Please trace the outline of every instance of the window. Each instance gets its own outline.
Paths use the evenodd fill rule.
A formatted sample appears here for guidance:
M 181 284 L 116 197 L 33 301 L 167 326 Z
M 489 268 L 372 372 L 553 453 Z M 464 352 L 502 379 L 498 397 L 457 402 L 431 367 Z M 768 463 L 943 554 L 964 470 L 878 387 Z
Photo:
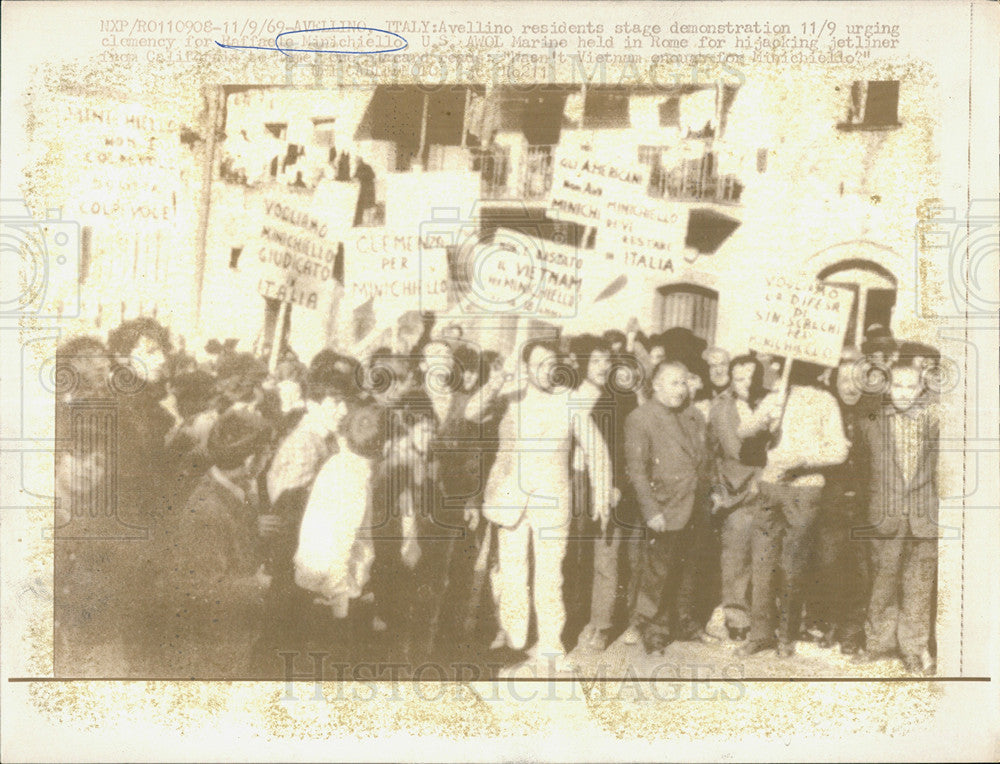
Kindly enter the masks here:
M 659 127 L 680 127 L 680 97 L 671 97 L 660 103 L 658 108 L 659 114 Z
M 288 123 L 265 123 L 266 130 L 275 138 L 279 140 L 284 140 L 287 134 Z
M 584 128 L 630 128 L 629 103 L 628 94 L 623 90 L 612 90 L 591 90 L 587 92 L 584 105 Z
M 637 157 L 639 163 L 647 166 L 653 169 L 659 168 L 663 153 L 666 147 L 662 146 L 644 145 L 639 145 Z
M 499 199 L 508 197 L 508 180 L 510 164 L 509 147 L 494 144 L 488 150 L 473 151 L 473 171 L 481 174 L 481 193 L 483 198 L 492 199 Z
M 854 81 L 851 87 L 846 120 L 837 125 L 840 130 L 851 130 L 886 129 L 900 126 L 898 114 L 899 81 Z
M 335 143 L 334 118 L 312 118 L 313 130 L 312 142 L 316 145 L 322 147 L 334 147 Z
M 527 199 L 543 199 L 551 188 L 553 175 L 553 145 L 529 145 L 525 156 L 524 169 L 524 177 L 522 185 L 522 195 Z
M 716 331 L 718 300 L 718 293 L 708 288 L 692 284 L 679 284 L 659 288 L 657 295 L 657 314 L 660 332 L 677 327 L 686 328 L 710 346 L 714 344 Z

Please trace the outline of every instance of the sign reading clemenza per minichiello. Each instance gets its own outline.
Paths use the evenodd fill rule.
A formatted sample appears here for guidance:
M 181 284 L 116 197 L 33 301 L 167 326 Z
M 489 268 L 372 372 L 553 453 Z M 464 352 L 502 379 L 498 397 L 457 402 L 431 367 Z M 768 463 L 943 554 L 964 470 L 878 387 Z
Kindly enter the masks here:
M 749 347 L 755 351 L 832 367 L 838 365 L 854 298 L 852 291 L 842 287 L 825 284 L 809 277 L 774 274 L 765 277 L 762 298 L 750 315 Z
M 410 227 L 401 229 L 382 227 L 354 228 L 349 234 L 345 249 L 345 299 L 348 306 L 353 307 L 371 300 L 378 319 L 413 310 L 422 311 L 444 311 L 448 305 L 448 274 L 446 248 L 451 242 L 448 236 L 437 234 L 421 234 Z
M 357 186 L 349 183 L 330 183 L 328 187 L 313 192 L 281 188 L 270 188 L 257 192 L 258 198 L 251 207 L 255 212 L 255 232 L 249 246 L 257 292 L 264 297 L 328 313 L 335 299 L 338 283 L 335 274 L 338 252 L 343 252 L 345 236 L 352 223 L 357 199 Z

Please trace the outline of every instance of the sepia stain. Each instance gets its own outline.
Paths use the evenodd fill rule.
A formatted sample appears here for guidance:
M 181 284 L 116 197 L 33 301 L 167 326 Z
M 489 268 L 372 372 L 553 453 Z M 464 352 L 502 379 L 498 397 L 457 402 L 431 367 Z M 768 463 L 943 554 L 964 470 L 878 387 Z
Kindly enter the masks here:
M 558 731 L 550 718 L 483 683 L 457 684 L 425 691 L 415 685 L 324 683 L 322 701 L 312 701 L 313 685 L 307 682 L 294 684 L 296 701 L 287 701 L 285 683 L 169 682 L 94 682 L 32 683 L 28 691 L 34 709 L 54 723 L 84 730 L 99 730 L 116 720 L 132 717 L 182 733 L 213 725 L 220 720 L 238 721 L 272 739 L 375 738 L 395 733 L 423 734 L 444 738 L 515 737 Z M 706 684 L 704 699 L 692 699 L 690 682 L 665 683 L 655 688 L 638 683 L 594 683 L 574 701 L 599 728 L 619 740 L 644 740 L 760 737 L 770 739 L 881 733 L 900 738 L 919 730 L 935 712 L 942 690 L 926 683 L 744 684 L 737 698 L 724 697 L 735 688 Z M 209 128 L 199 86 L 230 81 L 282 85 L 288 73 L 266 57 L 205 57 L 196 62 L 167 69 L 103 65 L 59 66 L 39 64 L 29 95 L 27 132 L 37 150 L 21 190 L 35 214 L 44 214 L 46 198 L 60 198 L 70 179 L 62 168 L 72 165 L 73 146 L 46 117 L 65 96 L 128 100 L 140 92 L 174 105 L 201 136 Z M 27 630 L 28 670 L 38 677 L 53 674 L 53 634 L 51 602 L 26 599 L 33 609 Z M 466 56 L 468 79 L 488 82 L 498 66 L 511 65 L 510 73 L 527 81 L 540 75 L 537 67 L 487 49 L 431 48 L 430 54 Z M 934 79 L 928 67 L 919 61 L 837 69 L 838 79 L 883 77 L 901 80 L 933 93 Z M 897 154 L 900 166 L 934 155 L 938 108 L 925 108 L 916 112 L 919 137 Z M 938 262 L 919 254 L 917 290 L 922 304 L 937 308 L 947 302 Z M 52 577 L 52 544 L 40 535 L 31 543 L 29 576 Z M 741 63 L 741 72 L 780 91 L 788 71 Z M 936 341 L 936 327 L 915 316 L 900 320 L 908 335 L 930 342 Z M 891 139 L 881 135 L 849 151 L 849 160 L 870 166 L 878 146 Z M 831 81 L 828 67 L 805 67 L 796 75 L 824 87 Z M 612 78 L 625 83 L 636 80 L 635 66 L 608 67 Z M 33 527 L 52 526 L 50 509 L 29 509 Z M 912 241 L 901 235 L 894 244 L 902 258 L 912 257 Z M 681 81 L 690 75 L 689 67 L 678 65 L 663 71 Z M 47 325 L 22 317 L 23 337 Z M 419 82 L 419 78 L 404 68 L 396 82 Z M 871 206 L 886 206 L 878 194 L 868 195 Z M 930 218 L 916 213 L 915 227 Z M 321 67 L 306 73 L 314 80 Z M 942 602 L 954 595 L 942 590 Z

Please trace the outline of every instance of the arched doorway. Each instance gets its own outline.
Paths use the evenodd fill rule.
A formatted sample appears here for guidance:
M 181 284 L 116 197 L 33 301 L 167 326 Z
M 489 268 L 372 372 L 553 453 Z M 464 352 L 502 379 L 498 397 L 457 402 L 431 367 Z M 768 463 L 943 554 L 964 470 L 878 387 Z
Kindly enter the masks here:
M 709 288 L 694 284 L 673 284 L 658 288 L 655 308 L 656 324 L 660 332 L 675 327 L 682 327 L 690 330 L 693 334 L 702 339 L 710 346 L 714 344 L 717 324 L 718 293 Z
M 844 341 L 846 345 L 860 346 L 863 339 L 866 328 L 876 323 L 887 327 L 891 326 L 893 310 L 896 302 L 897 280 L 893 274 L 882 266 L 867 260 L 859 259 L 851 259 L 837 262 L 822 269 L 817 276 L 820 281 L 850 290 L 855 296 L 854 302 Z

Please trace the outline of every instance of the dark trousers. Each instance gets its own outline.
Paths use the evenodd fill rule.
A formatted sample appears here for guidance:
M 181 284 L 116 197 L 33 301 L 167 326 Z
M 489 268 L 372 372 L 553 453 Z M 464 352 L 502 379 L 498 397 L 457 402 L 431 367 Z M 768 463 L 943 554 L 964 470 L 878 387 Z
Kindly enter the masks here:
M 562 633 L 563 642 L 569 650 L 577 643 L 579 634 L 590 618 L 591 602 L 591 591 L 594 573 L 594 537 L 601 532 L 598 524 L 590 518 L 590 488 L 587 470 L 571 470 L 572 508 L 569 524 L 566 551 L 562 566 L 563 578 L 563 599 L 566 610 L 566 624 Z
M 870 586 L 868 570 L 868 540 L 852 538 L 851 529 L 865 525 L 860 519 L 855 495 L 838 492 L 824 492 L 816 533 L 814 554 L 806 584 L 806 615 L 809 622 L 826 632 L 832 632 L 837 640 L 860 640 L 863 633 Z
M 748 638 L 752 640 L 769 640 L 774 638 L 776 624 L 778 638 L 783 641 L 794 641 L 798 634 L 801 617 L 804 575 L 811 555 L 816 524 L 819 513 L 822 487 L 780 485 L 766 482 L 761 484 L 762 502 L 754 520 L 752 547 L 752 574 L 751 627 Z M 776 600 L 780 601 L 780 612 L 776 613 Z
M 261 633 L 255 644 L 252 657 L 252 669 L 255 676 L 277 679 L 285 675 L 289 660 L 295 665 L 309 665 L 312 659 L 307 654 L 311 649 L 335 653 L 337 658 L 345 657 L 350 647 L 344 640 L 329 607 L 315 602 L 317 595 L 296 585 L 293 568 L 283 567 L 274 571 L 272 580 L 264 599 Z
M 699 574 L 700 543 L 703 539 L 705 520 L 696 514 L 684 528 L 678 531 L 659 533 L 648 531 L 645 540 L 641 542 L 640 565 L 634 583 L 631 622 L 642 634 L 646 648 L 650 650 L 665 646 L 671 639 L 671 634 L 678 636 L 697 628 L 697 590 Z
M 405 566 L 400 556 L 400 540 L 391 538 L 377 540 L 375 548 L 376 557 L 372 572 L 372 588 L 375 594 L 377 615 L 389 626 L 385 636 L 391 649 L 390 657 L 400 657 L 412 669 L 454 647 L 455 625 L 459 618 L 449 585 L 449 576 L 456 539 L 454 528 L 441 529 L 429 525 L 419 537 L 420 559 L 412 570 Z
M 889 539 L 871 539 L 872 587 L 866 627 L 867 649 L 873 653 L 889 653 L 899 649 L 904 655 L 918 657 L 929 648 L 932 630 L 933 599 L 937 570 L 937 538 L 898 537 Z
M 448 565 L 446 590 L 440 617 L 440 632 L 448 654 L 457 657 L 469 654 L 477 647 L 476 641 L 478 600 L 481 596 L 481 583 L 477 586 L 475 566 L 485 537 L 488 523 L 482 521 L 476 529 L 463 528 L 460 535 L 451 541 L 450 560 Z

